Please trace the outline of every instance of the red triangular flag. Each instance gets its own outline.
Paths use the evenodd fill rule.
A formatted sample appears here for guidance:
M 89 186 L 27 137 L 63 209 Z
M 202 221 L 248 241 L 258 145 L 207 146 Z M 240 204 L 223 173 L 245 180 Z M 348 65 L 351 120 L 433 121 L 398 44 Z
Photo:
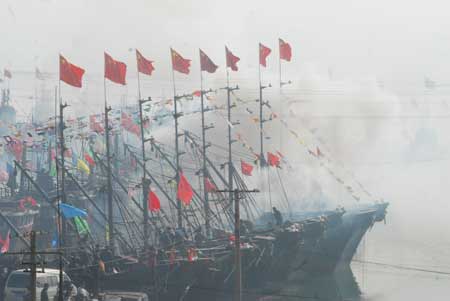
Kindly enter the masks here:
M 115 83 L 119 84 L 126 85 L 126 71 L 127 67 L 125 63 L 118 61 L 115 60 L 105 52 L 104 54 L 105 62 L 104 77 Z
M 231 68 L 231 70 L 236 71 L 238 71 L 237 62 L 241 59 L 233 54 L 227 47 L 225 47 L 226 51 L 226 61 L 227 67 Z
M 150 190 L 148 196 L 148 210 L 155 212 L 159 211 L 161 207 L 159 198 L 157 196 L 154 192 Z
M 82 78 L 85 72 L 85 70 L 68 62 L 61 54 L 59 59 L 60 65 L 60 80 L 64 82 L 69 85 L 80 88 L 81 86 L 82 88 Z
M 185 59 L 173 49 L 170 49 L 171 51 L 172 64 L 173 70 L 177 71 L 184 74 L 189 74 L 190 70 L 189 70 L 191 62 L 191 60 L 187 59 Z
M 85 152 L 84 157 L 86 161 L 91 166 L 95 166 L 95 162 L 93 158 L 87 153 L 86 154 Z
M 7 235 L 4 240 L 3 240 L 0 235 L 0 242 L 2 245 L 2 247 L 0 249 L 0 253 L 5 253 L 9 251 L 10 243 L 10 231 L 9 229 Z
M 261 66 L 266 67 L 266 59 L 269 55 L 271 53 L 271 49 L 267 47 L 260 43 L 259 46 L 259 57 L 260 65 L 263 65 Z
M 184 176 L 182 172 L 180 172 L 179 177 L 180 177 L 178 185 L 177 198 L 181 201 L 186 205 L 189 205 L 192 199 L 193 195 L 193 191 L 190 184 Z
M 140 52 L 136 49 L 136 54 L 137 62 L 138 72 L 149 75 L 152 75 L 153 69 L 154 71 L 153 61 L 148 60 L 144 57 L 142 56 Z
M 247 163 L 242 160 L 241 161 L 241 170 L 242 174 L 248 176 L 252 176 L 252 174 L 253 166 Z
M 214 64 L 214 62 L 200 49 L 199 48 L 200 55 L 200 59 L 201 71 L 206 71 L 209 73 L 213 73 L 217 70 L 218 66 Z
M 280 164 L 280 158 L 276 155 L 270 152 L 267 153 L 268 158 L 268 162 L 270 166 L 274 166 L 278 167 Z
M 192 95 L 198 97 L 202 96 L 201 95 L 201 91 L 199 90 L 197 90 L 193 92 Z
M 287 43 L 280 38 L 279 39 L 279 49 L 280 59 L 287 61 L 291 61 L 292 53 L 291 47 L 289 43 Z
M 217 190 L 217 187 L 211 182 L 209 178 L 206 177 L 204 180 L 206 182 L 204 183 L 206 192 L 213 192 Z

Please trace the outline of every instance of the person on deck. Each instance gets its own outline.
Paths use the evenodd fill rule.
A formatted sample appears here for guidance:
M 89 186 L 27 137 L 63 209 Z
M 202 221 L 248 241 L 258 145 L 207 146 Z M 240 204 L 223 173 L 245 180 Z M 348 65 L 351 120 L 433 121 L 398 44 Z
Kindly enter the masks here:
M 283 222 L 283 220 L 281 212 L 275 207 L 273 207 L 273 212 L 275 220 L 277 226 L 281 226 Z
M 40 300 L 43 301 L 49 301 L 48 291 L 49 285 L 48 283 L 45 283 L 40 295 Z

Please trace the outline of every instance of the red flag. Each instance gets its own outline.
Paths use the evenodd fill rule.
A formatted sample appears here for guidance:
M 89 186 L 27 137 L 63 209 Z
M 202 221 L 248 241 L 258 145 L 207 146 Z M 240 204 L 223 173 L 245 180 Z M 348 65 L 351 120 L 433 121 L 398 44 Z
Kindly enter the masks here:
M 80 88 L 82 87 L 82 78 L 85 72 L 85 70 L 77 66 L 72 64 L 65 59 L 61 54 L 59 58 L 60 66 L 60 80 L 64 82 L 69 85 Z
M 279 39 L 279 49 L 280 59 L 287 61 L 291 61 L 292 53 L 291 47 L 289 43 L 287 43 L 280 38 Z
M 319 148 L 320 147 L 316 147 L 316 153 L 317 157 L 322 157 L 323 155 Z
M 192 95 L 198 97 L 202 96 L 201 95 L 201 91 L 199 90 L 197 90 L 193 92 Z
M 178 185 L 177 198 L 181 201 L 186 205 L 189 205 L 192 199 L 193 195 L 193 191 L 190 184 L 184 176 L 182 172 L 180 172 L 179 177 L 180 177 Z
M 238 71 L 237 62 L 241 61 L 240 60 L 240 58 L 234 55 L 233 54 L 227 47 L 225 47 L 226 51 L 226 61 L 227 67 L 231 68 L 231 70 L 236 71 Z
M 12 78 L 12 74 L 10 70 L 4 69 L 4 77 L 11 79 Z
M 105 52 L 104 54 L 105 62 L 104 77 L 115 83 L 119 84 L 126 85 L 126 71 L 127 67 L 125 63 L 118 61 L 116 61 L 110 56 Z
M 159 198 L 157 196 L 154 192 L 150 190 L 149 192 L 148 199 L 148 210 L 155 212 L 159 211 L 161 207 Z
M 86 154 L 85 152 L 84 157 L 86 161 L 91 166 L 95 166 L 95 162 L 93 158 L 87 153 Z
M 270 152 L 267 153 L 268 158 L 268 162 L 270 166 L 274 166 L 278 167 L 280 164 L 280 158 L 276 155 Z
M 217 70 L 218 66 L 214 64 L 214 62 L 200 49 L 199 48 L 200 55 L 200 59 L 201 71 L 206 71 L 209 73 L 213 73 Z
M 174 70 L 184 74 L 189 74 L 190 70 L 189 69 L 191 64 L 191 60 L 187 59 L 185 59 L 179 54 L 175 51 L 176 50 L 171 49 L 171 54 L 173 71 Z
M 269 55 L 271 53 L 271 49 L 267 47 L 260 43 L 259 46 L 259 57 L 260 65 L 263 65 L 261 66 L 266 67 L 266 59 Z
M 136 49 L 137 64 L 138 68 L 138 72 L 149 75 L 152 75 L 153 69 L 154 71 L 153 61 L 148 60 L 144 57 L 142 56 L 140 52 Z
M 10 231 L 9 229 L 7 235 L 4 240 L 3 240 L 1 236 L 0 237 L 0 244 L 3 246 L 0 249 L 0 253 L 5 253 L 9 251 L 10 243 Z
M 211 182 L 209 178 L 206 178 L 204 179 L 205 183 L 204 182 L 206 192 L 213 192 L 217 190 L 217 187 Z
M 253 166 L 241 160 L 241 170 L 242 174 L 249 176 L 253 176 L 252 175 Z

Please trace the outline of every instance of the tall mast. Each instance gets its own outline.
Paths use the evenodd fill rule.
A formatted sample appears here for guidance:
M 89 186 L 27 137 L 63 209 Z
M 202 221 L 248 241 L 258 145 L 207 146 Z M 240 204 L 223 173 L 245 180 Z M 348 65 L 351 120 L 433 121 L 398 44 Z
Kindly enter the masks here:
M 179 182 L 180 178 L 179 173 L 180 169 L 179 164 L 179 145 L 178 140 L 179 136 L 178 131 L 178 119 L 180 116 L 178 113 L 177 106 L 177 102 L 180 97 L 176 95 L 175 75 L 173 67 L 173 60 L 172 51 L 171 49 L 172 67 L 172 76 L 174 95 L 174 111 L 175 133 L 175 141 L 176 163 L 176 173 L 175 177 L 177 186 L 178 187 Z M 177 225 L 180 230 L 183 226 L 182 211 L 182 205 L 180 200 L 177 200 Z
M 210 221 L 210 209 L 208 197 L 208 191 L 206 190 L 206 186 L 205 182 L 209 175 L 206 164 L 206 149 L 208 146 L 206 143 L 206 130 L 213 128 L 213 125 L 205 126 L 205 119 L 204 112 L 205 114 L 204 99 L 204 95 L 211 91 L 203 91 L 203 72 L 200 66 L 200 75 L 201 107 L 201 116 L 202 138 L 202 149 L 203 151 L 202 170 L 204 193 L 204 201 L 205 221 L 205 225 L 206 235 L 208 238 L 211 236 Z M 201 53 L 199 49 L 200 61 L 202 60 Z
M 228 127 L 228 182 L 228 189 L 230 205 L 233 201 L 234 194 L 233 189 L 233 170 L 234 170 L 232 162 L 232 144 L 234 141 L 232 140 L 231 129 L 233 124 L 231 120 L 231 92 L 235 90 L 239 89 L 237 85 L 235 88 L 230 87 L 229 80 L 229 71 L 227 65 L 226 70 L 226 74 L 227 84 L 226 88 L 227 94 L 227 115 L 228 123 L 227 121 Z M 225 54 L 227 59 L 227 49 L 225 46 Z
M 143 212 L 144 234 L 144 250 L 147 250 L 149 246 L 149 223 L 148 202 L 149 186 L 152 182 L 146 178 L 146 165 L 145 142 L 146 142 L 144 132 L 144 126 L 143 109 L 142 107 L 144 103 L 151 101 L 150 96 L 148 99 L 144 100 L 139 99 L 139 114 L 140 120 L 141 142 L 141 146 L 143 165 L 142 185 L 143 197 Z M 140 96 L 140 91 L 139 94 Z
M 60 197 L 62 203 L 66 203 L 65 182 L 65 173 L 64 169 L 65 163 L 65 159 L 64 154 L 66 149 L 65 145 L 64 132 L 64 110 L 67 106 L 67 104 L 62 104 L 60 97 L 59 110 L 59 125 L 60 145 L 61 167 L 61 193 Z M 60 244 L 63 248 L 65 246 L 66 234 L 66 227 L 64 218 L 62 215 L 61 220 L 61 240 Z
M 208 197 L 208 192 L 205 183 L 208 176 L 206 165 L 206 131 L 205 127 L 204 108 L 204 102 L 203 79 L 203 73 L 200 67 L 200 77 L 201 111 L 201 115 L 202 137 L 202 141 L 203 157 L 202 155 L 203 160 L 202 175 L 203 176 L 204 198 L 205 223 L 206 236 L 210 238 L 210 225 L 209 210 L 210 212 Z M 201 60 L 201 53 L 200 55 L 200 62 Z
M 278 57 L 279 69 L 279 93 L 280 97 L 279 102 L 279 108 L 280 118 L 284 118 L 284 109 L 282 97 L 283 96 L 282 89 L 284 85 L 292 84 L 291 83 L 290 79 L 286 82 L 282 81 L 282 71 L 281 50 L 281 44 L 282 42 L 280 38 L 279 38 L 278 42 L 279 46 L 279 53 Z M 280 123 L 280 151 L 282 151 L 283 147 L 283 133 L 284 133 L 282 125 Z
M 258 75 L 259 73 L 259 102 L 260 112 L 259 117 L 260 139 L 260 165 L 261 167 L 266 166 L 266 163 L 264 153 L 263 128 L 263 124 L 266 120 L 263 120 L 263 106 L 268 103 L 263 101 L 263 90 L 268 87 L 271 87 L 270 83 L 268 86 L 263 86 L 261 82 L 261 52 L 259 49 Z M 259 48 L 261 48 L 261 44 L 259 44 Z
M 114 255 L 115 249 L 115 238 L 113 216 L 113 199 L 112 190 L 111 167 L 110 144 L 110 139 L 109 134 L 110 136 L 109 121 L 109 113 L 112 108 L 107 106 L 106 93 L 106 80 L 104 77 L 104 90 L 105 100 L 104 105 L 105 113 L 105 128 L 106 150 L 107 172 L 107 187 L 108 209 L 108 224 L 109 246 Z

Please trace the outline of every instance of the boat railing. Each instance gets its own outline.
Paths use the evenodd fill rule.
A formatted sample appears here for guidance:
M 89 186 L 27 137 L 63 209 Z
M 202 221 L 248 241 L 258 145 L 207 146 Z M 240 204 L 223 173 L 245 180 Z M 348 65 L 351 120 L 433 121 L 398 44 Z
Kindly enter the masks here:
M 11 196 L 11 189 L 9 187 L 5 186 L 0 186 L 0 198 L 2 199 L 6 198 L 10 198 Z

